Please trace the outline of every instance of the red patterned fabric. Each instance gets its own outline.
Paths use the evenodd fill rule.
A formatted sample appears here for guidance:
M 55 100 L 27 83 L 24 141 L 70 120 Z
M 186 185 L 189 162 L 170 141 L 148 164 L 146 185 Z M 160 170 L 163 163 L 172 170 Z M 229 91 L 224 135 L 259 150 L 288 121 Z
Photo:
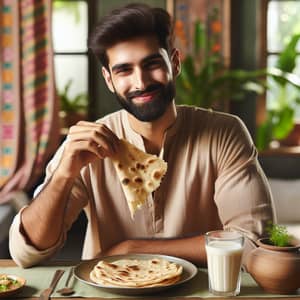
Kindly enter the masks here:
M 53 56 L 51 36 L 51 0 L 0 0 L 0 106 L 0 204 L 13 198 L 13 193 L 20 190 L 27 191 L 34 185 L 42 174 L 47 160 L 57 147 L 59 138 L 57 99 L 54 85 Z

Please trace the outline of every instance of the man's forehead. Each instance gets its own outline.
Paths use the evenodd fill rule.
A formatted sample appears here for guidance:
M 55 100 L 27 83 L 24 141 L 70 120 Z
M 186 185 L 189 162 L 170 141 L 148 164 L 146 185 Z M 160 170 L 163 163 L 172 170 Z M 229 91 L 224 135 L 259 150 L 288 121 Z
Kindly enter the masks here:
M 116 64 L 126 64 L 139 63 L 148 58 L 157 57 L 161 56 L 165 58 L 164 52 L 166 53 L 165 49 L 161 48 L 156 38 L 152 37 L 143 37 L 139 38 L 135 38 L 130 40 L 120 42 L 111 47 L 107 49 L 107 55 L 109 62 L 110 67 Z

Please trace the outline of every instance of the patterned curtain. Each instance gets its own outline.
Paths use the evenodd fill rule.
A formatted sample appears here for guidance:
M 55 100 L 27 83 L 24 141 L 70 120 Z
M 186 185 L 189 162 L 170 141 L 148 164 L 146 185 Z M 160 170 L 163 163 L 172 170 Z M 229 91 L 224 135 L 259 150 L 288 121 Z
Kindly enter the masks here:
M 14 194 L 20 191 L 28 191 L 35 185 L 42 174 L 46 163 L 58 145 L 59 139 L 59 126 L 57 100 L 54 84 L 53 62 L 51 34 L 51 0 L 0 0 L 0 203 L 6 202 L 13 198 Z

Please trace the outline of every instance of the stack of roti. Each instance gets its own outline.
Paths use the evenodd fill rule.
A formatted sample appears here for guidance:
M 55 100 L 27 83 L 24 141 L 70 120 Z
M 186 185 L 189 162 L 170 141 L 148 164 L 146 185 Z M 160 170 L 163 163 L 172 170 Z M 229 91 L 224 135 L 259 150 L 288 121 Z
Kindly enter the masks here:
M 122 259 L 111 262 L 108 262 L 104 260 L 99 261 L 90 274 L 90 279 L 94 282 L 106 286 L 133 287 L 137 288 L 148 287 L 163 286 L 173 284 L 179 280 L 183 270 L 182 266 L 164 259 L 158 258 L 152 259 Z
M 156 190 L 160 185 L 162 179 L 167 170 L 167 163 L 155 155 L 148 154 L 142 151 L 124 139 L 120 139 L 120 147 L 117 154 L 112 159 L 114 165 L 119 178 L 128 204 L 132 219 L 137 209 L 141 208 L 146 201 L 149 194 Z

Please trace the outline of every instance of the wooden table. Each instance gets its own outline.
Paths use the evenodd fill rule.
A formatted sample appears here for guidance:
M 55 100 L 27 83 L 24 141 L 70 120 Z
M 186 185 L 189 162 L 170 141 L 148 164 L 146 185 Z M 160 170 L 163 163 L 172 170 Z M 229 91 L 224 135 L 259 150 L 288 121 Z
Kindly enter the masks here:
M 161 299 L 162 300 L 192 300 L 207 299 L 222 300 L 237 299 L 238 297 L 229 298 L 215 297 L 208 298 L 192 297 L 175 297 L 169 298 L 165 297 L 161 297 L 157 295 L 152 297 L 147 297 L 147 300 L 157 300 Z M 281 298 L 275 297 L 260 297 L 262 298 L 254 297 L 242 297 L 242 299 L 249 300 L 261 299 L 268 300 L 291 300 L 300 299 L 300 297 L 292 297 L 286 296 L 288 297 L 279 297 Z M 0 259 L 0 267 L 7 267 L 16 266 L 16 265 L 12 260 L 6 259 Z M 145 297 L 121 298 L 116 297 L 111 299 L 118 300 L 128 300 L 132 299 L 137 300 L 145 300 Z M 70 298 L 66 297 L 58 297 L 60 298 L 55 297 L 54 300 L 70 299 L 71 300 L 81 300 L 85 298 L 79 297 L 75 297 Z M 18 300 L 33 300 L 40 299 L 37 297 L 29 297 L 24 298 L 15 298 Z M 108 298 L 86 298 L 84 299 L 93 300 L 108 300 Z M 64 260 L 63 264 L 66 265 L 74 265 L 74 262 L 65 262 Z M 47 265 L 52 265 L 52 266 L 57 264 L 57 262 L 53 261 L 52 262 L 48 262 Z M 61 260 L 58 264 L 62 264 Z M 14 299 L 13 296 L 12 298 L 8 298 L 10 299 Z

